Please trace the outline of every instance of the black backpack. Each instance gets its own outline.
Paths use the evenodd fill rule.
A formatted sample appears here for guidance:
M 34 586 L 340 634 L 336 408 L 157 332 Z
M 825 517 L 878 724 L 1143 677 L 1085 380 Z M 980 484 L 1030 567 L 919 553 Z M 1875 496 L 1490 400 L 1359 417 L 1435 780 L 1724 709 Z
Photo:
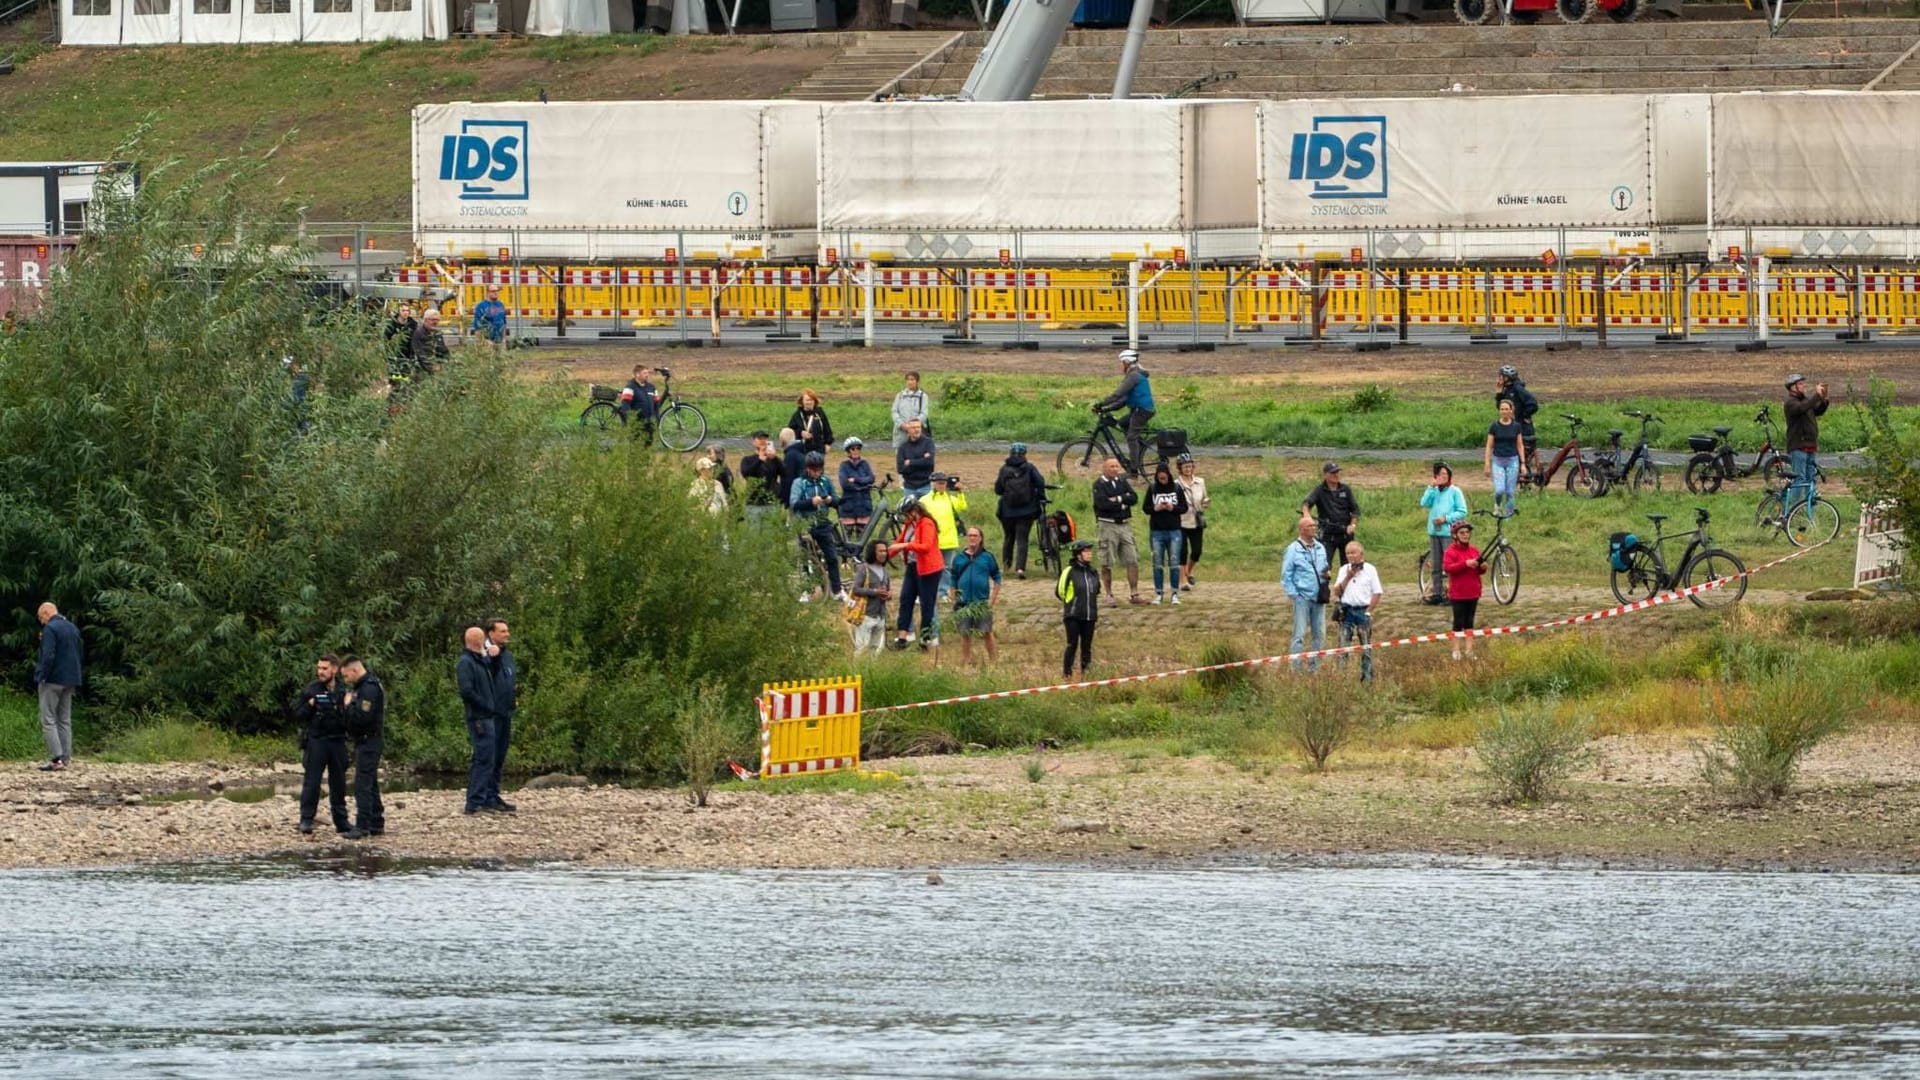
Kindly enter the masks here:
M 1003 466 L 1001 473 L 1001 502 L 1005 505 L 1024 508 L 1033 506 L 1035 501 L 1035 492 L 1031 477 L 1031 470 L 1025 466 L 1015 466 L 1010 464 Z

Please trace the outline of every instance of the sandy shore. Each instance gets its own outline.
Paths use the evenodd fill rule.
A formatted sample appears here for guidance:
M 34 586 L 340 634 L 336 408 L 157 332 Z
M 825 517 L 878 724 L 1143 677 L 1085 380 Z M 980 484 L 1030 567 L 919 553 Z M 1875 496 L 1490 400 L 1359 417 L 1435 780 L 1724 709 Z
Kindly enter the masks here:
M 1521 809 L 1493 805 L 1465 750 L 1355 754 L 1318 777 L 1285 762 L 1230 763 L 1208 757 L 1142 757 L 1095 751 L 1046 754 L 1044 780 L 1029 781 L 1026 754 L 915 758 L 877 763 L 902 777 L 855 790 L 799 792 L 774 785 L 720 789 L 707 809 L 693 809 L 682 792 L 601 786 L 512 792 L 518 815 L 465 817 L 458 791 L 416 790 L 389 794 L 387 835 L 357 844 L 396 857 L 527 860 L 660 868 L 911 867 L 995 863 L 1179 862 L 1198 859 L 1409 854 L 1500 857 L 1700 868 L 1920 869 L 1920 734 L 1901 728 L 1868 728 L 1821 748 L 1808 763 L 1801 792 L 1767 810 L 1732 809 L 1697 786 L 1690 739 L 1657 735 L 1604 740 L 1600 759 L 1560 800 Z M 347 845 L 327 828 L 309 839 L 295 834 L 297 776 L 289 766 L 99 765 L 81 761 L 68 773 L 48 775 L 16 762 L 0 767 L 0 867 L 98 865 L 264 855 Z

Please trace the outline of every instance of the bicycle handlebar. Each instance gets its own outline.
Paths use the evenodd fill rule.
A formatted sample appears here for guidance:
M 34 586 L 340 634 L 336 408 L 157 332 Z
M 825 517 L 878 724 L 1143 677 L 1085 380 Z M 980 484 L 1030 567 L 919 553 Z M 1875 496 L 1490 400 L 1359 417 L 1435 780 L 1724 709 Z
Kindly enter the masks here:
M 1695 507 L 1696 522 L 1696 526 L 1703 527 L 1709 523 L 1710 519 L 1710 514 L 1705 508 L 1699 507 Z
M 1585 423 L 1581 418 L 1570 414 L 1561 414 L 1562 419 L 1577 425 Z

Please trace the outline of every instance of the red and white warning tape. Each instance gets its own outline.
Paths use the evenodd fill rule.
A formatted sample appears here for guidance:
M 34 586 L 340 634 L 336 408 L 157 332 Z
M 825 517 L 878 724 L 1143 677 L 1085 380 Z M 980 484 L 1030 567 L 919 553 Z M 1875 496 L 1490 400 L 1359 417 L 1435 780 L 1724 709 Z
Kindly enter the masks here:
M 1467 638 L 1504 636 L 1563 628 L 1616 617 L 1684 599 L 1790 562 L 1833 542 L 1830 538 L 1735 575 L 1731 575 L 1627 604 L 1544 622 L 1410 636 L 1389 641 L 1314 650 L 1161 672 L 1013 690 L 983 693 L 928 701 L 866 709 L 866 715 L 1083 689 L 1168 679 L 1221 670 L 1323 658 L 1367 651 Z

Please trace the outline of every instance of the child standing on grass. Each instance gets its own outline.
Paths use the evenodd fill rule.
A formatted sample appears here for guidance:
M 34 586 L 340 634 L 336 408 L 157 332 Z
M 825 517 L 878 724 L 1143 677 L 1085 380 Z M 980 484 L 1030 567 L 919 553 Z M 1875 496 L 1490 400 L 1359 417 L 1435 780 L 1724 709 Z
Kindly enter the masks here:
M 1447 579 L 1447 588 L 1453 614 L 1452 629 L 1456 632 L 1473 630 L 1478 601 L 1482 595 L 1482 577 L 1488 571 L 1480 553 L 1471 543 L 1473 526 L 1469 521 L 1458 521 L 1452 525 L 1452 542 L 1445 550 L 1442 567 Z M 1455 638 L 1452 659 L 1461 660 L 1463 641 L 1468 659 L 1473 658 L 1473 638 Z

